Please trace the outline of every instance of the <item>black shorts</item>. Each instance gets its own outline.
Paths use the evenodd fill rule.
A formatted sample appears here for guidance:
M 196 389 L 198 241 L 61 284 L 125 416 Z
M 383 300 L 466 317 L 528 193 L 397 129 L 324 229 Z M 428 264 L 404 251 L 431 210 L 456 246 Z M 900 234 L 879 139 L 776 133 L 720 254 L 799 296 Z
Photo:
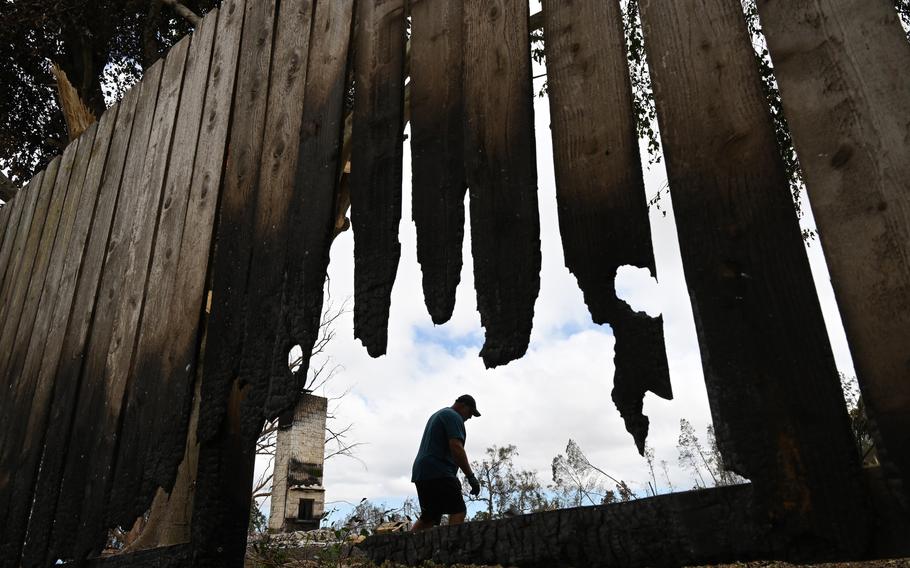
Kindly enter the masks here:
M 466 506 L 462 496 L 461 484 L 455 476 L 435 479 L 418 481 L 415 482 L 421 511 L 420 519 L 433 524 L 439 524 L 443 514 L 466 513 Z

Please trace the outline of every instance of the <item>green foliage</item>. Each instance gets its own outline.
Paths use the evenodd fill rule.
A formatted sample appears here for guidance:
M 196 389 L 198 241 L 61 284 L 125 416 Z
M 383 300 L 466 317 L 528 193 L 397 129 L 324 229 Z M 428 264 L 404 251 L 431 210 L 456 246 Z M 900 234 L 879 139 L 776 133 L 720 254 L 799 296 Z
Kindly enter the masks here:
M 475 497 L 469 494 L 469 485 L 463 479 L 463 490 L 468 500 L 484 504 L 485 510 L 479 511 L 473 519 L 478 520 L 494 519 L 548 509 L 550 505 L 535 472 L 518 469 L 512 462 L 519 452 L 514 444 L 502 447 L 494 445 L 486 449 L 484 459 L 480 461 L 472 461 L 471 467 L 481 486 L 481 493 Z
M 68 139 L 63 118 L 57 107 L 55 82 L 49 71 L 50 61 L 61 66 L 87 106 L 98 116 L 105 110 L 105 100 L 116 100 L 142 76 L 142 72 L 191 29 L 188 23 L 159 2 L 144 0 L 17 0 L 0 2 L 0 144 L 0 169 L 10 169 L 12 180 L 21 184 L 42 168 L 66 146 Z M 183 4 L 199 14 L 205 13 L 216 4 L 216 0 L 181 0 Z
M 844 373 L 839 373 L 841 386 L 843 391 L 848 415 L 850 419 L 851 429 L 858 453 L 864 465 L 878 465 L 878 458 L 874 440 L 872 436 L 872 425 L 867 415 L 856 377 L 847 377 Z

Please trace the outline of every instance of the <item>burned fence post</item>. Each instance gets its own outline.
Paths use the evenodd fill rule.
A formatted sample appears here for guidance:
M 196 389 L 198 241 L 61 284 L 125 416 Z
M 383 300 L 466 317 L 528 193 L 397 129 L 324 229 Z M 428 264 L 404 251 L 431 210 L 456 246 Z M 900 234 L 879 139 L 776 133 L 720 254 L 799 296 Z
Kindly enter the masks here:
M 859 466 L 839 381 L 783 166 L 778 150 L 739 0 L 679 1 L 643 0 L 641 12 L 685 274 L 693 306 L 708 395 L 718 439 L 727 467 L 753 481 L 758 511 L 773 530 L 792 537 L 791 555 L 853 555 L 864 551 L 868 535 Z
M 790 127 L 803 172 L 868 415 L 873 421 L 879 457 L 890 480 L 902 479 L 904 507 L 910 507 L 910 216 L 910 105 L 910 46 L 890 0 L 775 1 L 759 0 L 758 5 Z

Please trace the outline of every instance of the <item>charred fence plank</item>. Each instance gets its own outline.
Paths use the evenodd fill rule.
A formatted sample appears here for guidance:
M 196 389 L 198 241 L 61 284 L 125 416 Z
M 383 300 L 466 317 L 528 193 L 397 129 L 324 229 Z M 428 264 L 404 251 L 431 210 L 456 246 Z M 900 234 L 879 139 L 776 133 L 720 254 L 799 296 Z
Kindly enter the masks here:
M 891 2 L 884 0 L 846 0 L 774 2 L 763 0 L 757 3 L 783 97 L 783 105 L 795 142 L 850 347 L 868 415 L 874 420 L 878 455 L 893 480 L 902 479 L 904 506 L 910 506 L 910 329 L 910 153 L 910 106 L 910 49 Z
M 814 542 L 824 542 L 833 551 L 860 552 L 867 538 L 858 463 L 839 381 L 783 167 L 778 150 L 739 0 L 688 0 L 673 2 L 642 1 L 641 12 L 685 274 L 692 302 L 712 416 L 726 466 L 753 481 L 759 511 L 781 532 L 794 537 L 793 554 Z
M 175 340 L 174 330 L 186 328 L 177 318 L 183 317 L 198 326 L 202 297 L 195 307 L 176 314 L 170 307 L 181 291 L 175 287 L 193 172 L 217 20 L 217 11 L 207 15 L 193 34 L 186 63 L 185 78 L 175 123 L 173 136 L 148 278 L 148 284 L 122 416 L 116 462 L 107 510 L 107 524 L 128 527 L 147 510 L 156 488 L 143 485 L 152 461 L 162 454 L 182 456 L 185 442 L 185 429 L 192 386 L 193 369 L 175 368 L 176 361 L 168 360 L 166 350 L 169 342 Z M 172 428 L 184 433 L 184 437 L 162 435 Z M 195 259 L 206 266 L 207 256 Z M 161 160 L 167 158 L 167 149 L 159 154 Z M 175 471 L 180 457 L 172 463 Z
M 51 529 L 54 523 L 63 474 L 68 455 L 69 443 L 82 384 L 81 367 L 83 352 L 93 320 L 98 294 L 98 286 L 107 252 L 112 219 L 117 205 L 123 170 L 141 87 L 137 87 L 129 91 L 116 107 L 107 111 L 115 125 L 112 132 L 107 155 L 96 158 L 101 162 L 92 166 L 87 176 L 100 176 L 98 197 L 81 266 L 77 267 L 78 275 L 70 320 L 55 332 L 64 334 L 57 359 L 50 357 L 45 359 L 40 373 L 54 377 L 54 390 L 29 524 L 22 565 L 32 567 L 43 566 L 57 558 L 50 549 Z
M 575 275 L 595 324 L 611 324 L 616 341 L 613 399 L 639 449 L 643 453 L 649 420 L 641 412 L 646 390 L 670 400 L 672 395 L 661 317 L 653 318 L 635 311 L 615 294 L 616 269 L 626 264 L 648 269 L 656 277 L 645 191 L 640 159 L 620 6 L 614 2 L 587 2 L 568 4 L 555 0 L 544 1 L 548 88 L 551 111 L 558 212 L 566 265 Z
M 243 561 L 252 478 L 253 448 L 242 436 L 240 406 L 249 392 L 251 378 L 242 366 L 244 334 L 249 305 L 248 280 L 254 247 L 254 221 L 266 118 L 274 30 L 277 7 L 275 0 L 246 2 L 233 104 L 217 219 L 214 249 L 211 262 L 212 288 L 211 311 L 207 323 L 198 433 L 200 446 L 192 525 L 195 566 L 230 566 Z M 252 419 L 261 422 L 261 408 Z
M 231 122 L 218 208 L 214 252 L 212 260 L 213 284 L 210 316 L 208 320 L 209 335 L 214 339 L 206 346 L 199 431 L 201 443 L 214 438 L 221 428 L 231 385 L 240 375 L 240 357 L 242 349 L 247 280 L 253 245 L 252 235 L 256 186 L 262 150 L 276 7 L 276 1 L 246 2 Z
M 206 283 L 213 240 L 213 231 L 221 182 L 236 75 L 245 5 L 244 0 L 230 0 L 222 3 L 219 11 L 215 45 L 209 72 L 201 132 L 196 143 L 197 147 L 191 182 L 187 190 L 190 194 L 176 272 L 176 281 L 169 305 L 171 316 L 169 320 L 167 350 L 161 357 L 174 374 L 181 374 L 187 393 L 186 404 L 191 403 L 193 384 L 196 379 L 201 330 L 200 323 L 205 313 Z M 173 483 L 175 468 L 184 455 L 161 452 L 148 466 L 143 482 L 142 492 L 147 493 L 157 486 L 169 489 Z M 161 424 L 166 429 L 157 436 L 163 440 L 187 440 L 188 417 L 180 413 L 168 424 Z M 188 406 L 169 411 L 190 412 Z
M 386 353 L 391 294 L 400 256 L 398 233 L 401 214 L 401 188 L 402 182 L 405 28 L 404 0 L 361 0 L 355 13 L 355 37 L 354 74 L 355 90 L 350 187 L 351 221 L 354 233 L 355 281 L 354 336 L 360 340 L 372 357 L 378 357 Z
M 9 489 L 10 500 L 0 510 L 6 510 L 6 516 L 2 519 L 5 535 L 0 543 L 0 550 L 11 551 L 13 558 L 19 558 L 31 507 L 35 472 L 41 453 L 40 443 L 44 438 L 45 420 L 53 387 L 52 381 L 40 376 L 40 368 L 45 357 L 52 356 L 51 333 L 58 324 L 54 317 L 59 315 L 59 307 L 64 303 L 68 311 L 72 297 L 69 276 L 64 270 L 73 237 L 78 239 L 78 221 L 91 217 L 95 202 L 83 203 L 84 184 L 97 126 L 95 122 L 66 150 L 72 152 L 73 160 L 65 196 L 58 195 L 62 209 L 47 263 L 46 275 L 37 301 L 33 329 L 30 339 L 17 348 L 23 353 L 22 363 L 13 367 L 19 381 L 10 401 L 14 410 L 10 414 L 11 420 L 5 428 L 6 443 L 0 451 L 0 471 L 9 471 L 12 478 Z M 64 177 L 58 173 L 58 184 Z M 88 209 L 84 214 L 81 207 Z
M 487 368 L 505 364 L 524 355 L 529 342 L 535 302 L 539 292 L 541 260 L 531 78 L 527 3 L 517 0 L 464 0 L 465 42 L 465 143 L 466 173 L 469 189 L 472 251 L 478 307 L 486 336 L 481 355 Z
M 298 244 L 288 240 L 290 211 L 301 205 L 293 199 L 300 139 L 314 10 L 314 2 L 307 0 L 281 0 L 277 21 L 265 127 L 265 136 L 260 165 L 253 231 L 254 247 L 249 271 L 257 276 L 251 279 L 248 295 L 250 307 L 246 321 L 243 369 L 253 388 L 245 402 L 244 413 L 249 420 L 246 434 L 254 440 L 258 437 L 263 418 L 271 418 L 293 406 L 297 399 L 296 379 L 287 372 L 275 373 L 275 366 L 287 368 L 287 352 L 275 354 L 283 308 L 283 294 L 288 248 Z
M 278 382 L 281 388 L 271 396 L 286 399 L 289 394 L 299 395 L 306 379 L 310 354 L 318 336 L 322 312 L 323 296 L 334 222 L 335 203 L 340 171 L 340 150 L 343 139 L 345 83 L 352 24 L 353 0 L 318 2 L 315 11 L 304 97 L 304 105 L 299 137 L 292 203 L 287 231 L 287 261 L 280 329 L 273 359 L 273 376 L 289 375 L 288 353 L 295 344 L 301 346 L 303 357 L 298 375 L 288 382 Z
M 105 423 L 118 417 L 121 393 L 111 391 L 118 386 L 110 381 L 120 379 L 108 375 L 107 360 L 116 351 L 131 350 L 132 346 L 114 344 L 114 327 L 121 299 L 134 300 L 135 289 L 125 285 L 125 276 L 129 267 L 132 231 L 143 194 L 143 165 L 146 155 L 164 62 L 160 61 L 148 69 L 140 87 L 140 95 L 124 174 L 107 250 L 95 316 L 82 356 L 81 387 L 74 420 L 69 436 L 66 467 L 61 486 L 53 528 L 53 540 L 49 554 L 55 558 L 76 558 L 77 537 L 81 535 L 80 519 L 86 495 L 94 490 L 93 477 L 104 475 L 101 454 L 114 443 L 113 439 L 101 440 Z M 102 497 L 94 493 L 95 500 Z
M 466 189 L 464 164 L 463 85 L 464 52 L 463 37 L 463 0 L 420 0 L 410 5 L 412 24 L 410 70 L 410 107 L 411 129 L 413 217 L 417 232 L 417 257 L 422 269 L 425 302 L 434 324 L 443 324 L 450 319 L 454 309 L 457 285 L 460 281 L 465 220 L 464 200 Z

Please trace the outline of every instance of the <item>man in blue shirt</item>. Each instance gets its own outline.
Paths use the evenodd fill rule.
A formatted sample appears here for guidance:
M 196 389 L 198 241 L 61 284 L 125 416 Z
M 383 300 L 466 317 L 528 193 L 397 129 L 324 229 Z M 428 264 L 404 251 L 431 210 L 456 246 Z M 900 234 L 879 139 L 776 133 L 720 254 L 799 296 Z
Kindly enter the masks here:
M 473 416 L 480 416 L 474 398 L 470 395 L 461 395 L 451 407 L 444 408 L 434 413 L 428 420 L 412 470 L 412 481 L 416 486 L 421 512 L 420 517 L 411 528 L 414 532 L 438 525 L 443 514 L 448 514 L 450 526 L 464 522 L 466 509 L 457 475 L 458 468 L 462 470 L 471 488 L 471 495 L 479 495 L 480 486 L 471 469 L 464 447 L 466 436 L 464 423 Z

